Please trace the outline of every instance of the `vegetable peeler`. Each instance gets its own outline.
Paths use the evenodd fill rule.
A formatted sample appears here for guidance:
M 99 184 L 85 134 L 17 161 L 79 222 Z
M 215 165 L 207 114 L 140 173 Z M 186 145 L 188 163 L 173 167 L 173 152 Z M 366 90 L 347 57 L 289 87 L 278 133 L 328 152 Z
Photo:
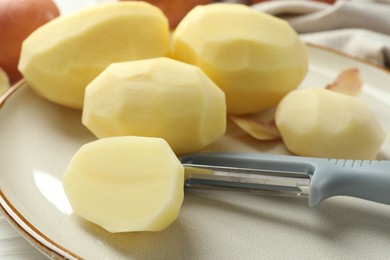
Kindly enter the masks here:
M 341 195 L 359 198 L 390 205 L 390 161 L 368 160 L 347 160 L 318 158 L 284 155 L 256 154 L 226 153 L 201 153 L 181 157 L 180 160 L 185 168 L 185 188 L 205 188 L 250 191 L 259 191 L 279 195 L 303 197 L 308 197 L 310 207 L 315 206 L 329 197 Z

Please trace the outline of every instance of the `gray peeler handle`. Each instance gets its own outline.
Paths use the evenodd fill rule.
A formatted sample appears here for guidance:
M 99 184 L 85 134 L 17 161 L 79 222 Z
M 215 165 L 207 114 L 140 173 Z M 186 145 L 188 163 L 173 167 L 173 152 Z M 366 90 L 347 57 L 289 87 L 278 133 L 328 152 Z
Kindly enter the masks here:
M 314 206 L 329 197 L 341 195 L 359 198 L 390 205 L 390 161 L 371 161 L 349 160 L 341 160 L 313 159 L 317 167 L 311 178 L 309 202 L 309 206 Z

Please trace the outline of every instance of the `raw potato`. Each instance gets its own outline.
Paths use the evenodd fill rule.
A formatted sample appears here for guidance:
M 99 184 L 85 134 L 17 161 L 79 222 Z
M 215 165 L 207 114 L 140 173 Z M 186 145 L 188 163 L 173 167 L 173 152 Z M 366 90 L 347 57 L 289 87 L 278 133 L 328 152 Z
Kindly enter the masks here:
M 22 43 L 34 30 L 51 20 L 59 16 L 60 14 L 59 10 L 54 1 L 52 0 L 1 0 L 0 5 L 0 67 L 5 71 L 12 82 L 15 82 L 21 78 L 21 75 L 17 68 L 19 60 Z
M 159 231 L 165 229 L 177 218 L 184 196 L 184 169 L 180 162 L 165 141 L 159 138 L 129 137 L 115 137 L 102 139 L 86 144 L 79 149 L 71 160 L 63 177 L 63 187 L 75 214 L 112 232 L 147 231 Z
M 168 55 L 169 49 L 169 28 L 167 19 L 158 8 L 144 2 L 135 2 L 110 3 L 94 6 L 69 15 L 58 18 L 41 27 L 29 36 L 23 43 L 19 65 L 19 69 L 33 89 L 40 95 L 56 103 L 78 109 L 82 109 L 85 86 L 111 63 L 123 61 L 143 59 Z
M 198 66 L 225 92 L 228 112 L 239 115 L 258 112 L 277 104 L 286 93 L 296 88 L 306 75 L 308 68 L 307 54 L 305 46 L 296 33 L 287 22 L 263 13 L 253 10 L 246 6 L 237 4 L 212 4 L 196 7 L 181 21 L 173 35 L 173 41 L 172 54 L 174 58 Z
M 173 31 L 177 25 L 180 21 L 186 14 L 189 11 L 197 5 L 206 4 L 207 4 L 213 1 L 211 0 L 184 0 L 186 1 L 180 0 L 148 0 L 148 2 L 153 4 L 159 7 L 165 14 L 168 18 L 170 22 L 170 27 Z M 120 0 L 123 1 L 127 1 L 125 0 Z
M 214 141 L 225 133 L 226 125 L 226 106 L 224 93 L 197 67 L 167 58 L 156 58 L 145 60 L 112 64 L 87 86 L 82 117 L 83 124 L 93 133 L 100 138 L 104 137 L 129 135 L 159 137 L 164 138 L 178 155 L 196 152 Z
M 317 88 L 312 88 L 293 91 L 284 97 L 277 108 L 275 120 L 287 148 L 294 153 L 305 156 L 334 158 L 345 159 L 359 159 L 364 160 L 375 159 L 382 144 L 386 138 L 386 134 L 369 109 L 363 101 L 357 98 L 329 90 Z

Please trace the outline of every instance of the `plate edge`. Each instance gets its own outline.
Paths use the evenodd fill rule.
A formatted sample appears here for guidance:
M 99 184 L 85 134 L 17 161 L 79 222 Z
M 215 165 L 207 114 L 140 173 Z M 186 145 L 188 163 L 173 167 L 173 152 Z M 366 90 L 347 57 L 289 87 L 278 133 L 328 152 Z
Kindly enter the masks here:
M 14 229 L 25 239 L 33 246 L 43 253 L 46 256 L 52 259 L 82 259 L 81 257 L 59 245 L 38 230 L 22 216 L 16 208 L 14 208 L 0 189 L 0 212 Z M 0 96 L 0 110 L 5 103 L 6 103 L 7 99 L 11 97 L 13 93 L 25 86 L 27 87 L 27 83 L 25 79 L 22 79 L 10 87 L 7 91 Z
M 40 251 L 46 256 L 52 259 L 82 259 L 81 257 L 59 245 L 43 234 L 27 221 L 12 205 L 7 199 L 0 189 L 0 212 L 15 230 L 20 234 L 32 245 Z
M 369 66 L 373 67 L 382 71 L 388 74 L 390 74 L 390 67 L 389 69 L 385 67 L 379 65 L 357 57 L 346 53 L 339 50 L 333 48 L 320 45 L 312 43 L 306 42 L 304 40 L 305 45 L 316 49 L 321 49 L 319 50 L 330 52 L 334 54 L 339 55 L 344 57 Z

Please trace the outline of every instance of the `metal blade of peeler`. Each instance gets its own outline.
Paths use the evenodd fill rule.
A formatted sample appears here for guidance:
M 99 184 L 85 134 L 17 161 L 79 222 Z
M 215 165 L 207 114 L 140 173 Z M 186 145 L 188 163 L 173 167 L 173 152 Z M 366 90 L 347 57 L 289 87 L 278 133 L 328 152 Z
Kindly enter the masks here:
M 296 156 L 261 154 L 217 153 L 206 153 L 186 156 L 179 158 L 185 168 L 185 188 L 222 189 L 249 191 L 256 191 L 285 196 L 309 197 L 309 206 L 314 206 L 329 197 L 340 195 L 356 197 L 386 204 L 390 204 L 390 161 L 364 161 L 315 158 Z

